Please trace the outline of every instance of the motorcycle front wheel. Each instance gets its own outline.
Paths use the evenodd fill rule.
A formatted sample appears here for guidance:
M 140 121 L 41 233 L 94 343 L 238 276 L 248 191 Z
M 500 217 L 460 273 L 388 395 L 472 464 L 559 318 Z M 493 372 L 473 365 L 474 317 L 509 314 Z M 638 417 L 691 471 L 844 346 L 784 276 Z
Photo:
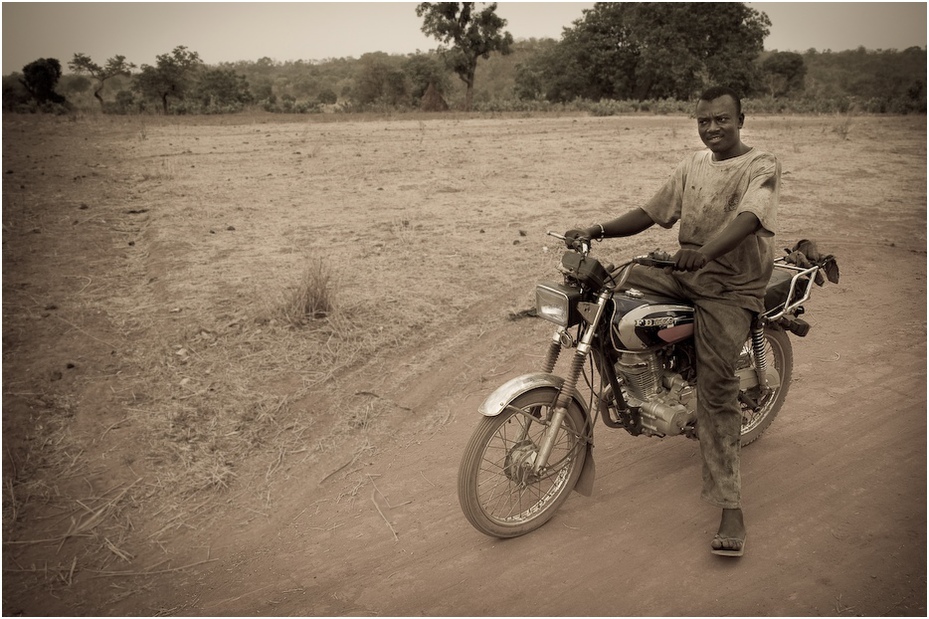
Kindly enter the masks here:
M 765 346 L 767 366 L 776 370 L 777 380 L 776 384 L 769 384 L 770 391 L 746 395 L 757 398 L 757 405 L 749 406 L 744 400 L 741 405 L 742 415 L 741 443 L 743 447 L 758 439 L 774 420 L 783 404 L 791 382 L 793 361 L 792 346 L 787 334 L 782 328 L 769 325 L 765 330 Z M 750 348 L 750 341 L 746 346 Z
M 517 537 L 533 531 L 547 522 L 567 499 L 582 472 L 587 453 L 587 424 L 584 414 L 572 400 L 562 423 L 546 468 L 538 474 L 532 470 L 547 425 L 542 421 L 550 418 L 557 392 L 554 388 L 545 387 L 532 390 L 517 397 L 498 416 L 482 418 L 466 447 L 459 471 L 458 484 L 459 501 L 465 516 L 476 529 L 489 536 L 501 538 Z

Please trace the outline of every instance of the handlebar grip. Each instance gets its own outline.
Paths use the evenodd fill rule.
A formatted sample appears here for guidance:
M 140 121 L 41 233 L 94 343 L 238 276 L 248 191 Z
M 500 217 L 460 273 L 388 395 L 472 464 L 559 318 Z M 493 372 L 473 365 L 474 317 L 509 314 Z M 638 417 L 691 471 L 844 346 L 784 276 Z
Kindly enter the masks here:
M 658 268 L 672 268 L 675 266 L 675 262 L 670 260 L 657 259 L 649 256 L 641 256 L 633 258 L 632 262 L 644 266 Z

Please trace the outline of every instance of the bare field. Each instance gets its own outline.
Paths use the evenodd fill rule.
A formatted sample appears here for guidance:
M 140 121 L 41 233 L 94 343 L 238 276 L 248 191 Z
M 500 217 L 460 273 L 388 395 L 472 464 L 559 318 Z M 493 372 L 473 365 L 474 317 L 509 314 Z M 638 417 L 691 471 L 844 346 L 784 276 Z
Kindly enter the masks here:
M 683 439 L 648 440 L 596 427 L 598 477 L 593 498 L 574 495 L 550 524 L 529 536 L 505 542 L 486 538 L 469 527 L 456 504 L 456 469 L 484 396 L 509 377 L 538 369 L 550 329 L 537 321 L 512 319 L 529 306 L 535 281 L 554 278 L 560 248 L 544 231 L 594 224 L 647 200 L 686 152 L 702 147 L 691 119 L 679 117 L 415 117 L 345 122 L 268 116 L 199 118 L 56 118 L 3 115 L 3 615 L 53 615 L 926 615 L 926 117 L 748 117 L 742 140 L 778 154 L 784 167 L 778 238 L 784 248 L 805 237 L 838 257 L 842 281 L 816 290 L 807 310 L 812 333 L 795 344 L 795 381 L 779 420 L 742 458 L 749 543 L 743 560 L 723 564 L 707 552 L 718 514 L 700 502 L 698 446 Z M 619 260 L 634 253 L 675 246 L 676 231 L 655 230 L 595 247 Z M 295 317 L 295 302 L 313 277 L 328 281 L 329 310 Z

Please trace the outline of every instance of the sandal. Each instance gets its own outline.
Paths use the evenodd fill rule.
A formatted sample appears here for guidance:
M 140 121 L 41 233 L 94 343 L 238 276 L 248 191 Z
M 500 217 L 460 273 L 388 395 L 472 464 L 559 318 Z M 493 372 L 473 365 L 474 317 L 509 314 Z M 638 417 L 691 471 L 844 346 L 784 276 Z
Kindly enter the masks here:
M 746 542 L 745 538 L 725 537 L 716 534 L 711 545 L 711 552 L 715 555 L 729 557 L 741 557 L 744 553 Z M 729 548 L 726 546 L 737 546 L 737 548 Z

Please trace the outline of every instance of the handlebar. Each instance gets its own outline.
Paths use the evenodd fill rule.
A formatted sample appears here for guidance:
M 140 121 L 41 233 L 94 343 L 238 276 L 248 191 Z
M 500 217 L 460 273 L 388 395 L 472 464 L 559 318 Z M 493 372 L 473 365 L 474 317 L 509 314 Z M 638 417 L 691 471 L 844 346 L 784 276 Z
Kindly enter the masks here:
M 676 265 L 674 261 L 663 257 L 658 257 L 654 255 L 659 252 L 652 252 L 654 253 L 644 256 L 637 256 L 632 259 L 632 263 L 644 266 L 658 268 L 672 268 Z
M 570 248 L 575 250 L 585 256 L 589 254 L 591 248 L 590 239 L 577 238 L 571 243 Z M 558 239 L 566 243 L 567 247 L 567 237 L 561 234 L 547 230 L 547 235 Z
M 654 268 L 673 268 L 675 265 L 671 255 L 659 250 L 657 250 L 645 255 L 632 258 L 631 263 Z M 580 237 L 573 240 L 569 247 L 585 256 L 589 255 L 591 248 L 590 239 L 585 239 Z M 568 240 L 566 236 L 552 231 L 548 231 L 547 235 L 558 239 L 564 242 L 568 247 Z

